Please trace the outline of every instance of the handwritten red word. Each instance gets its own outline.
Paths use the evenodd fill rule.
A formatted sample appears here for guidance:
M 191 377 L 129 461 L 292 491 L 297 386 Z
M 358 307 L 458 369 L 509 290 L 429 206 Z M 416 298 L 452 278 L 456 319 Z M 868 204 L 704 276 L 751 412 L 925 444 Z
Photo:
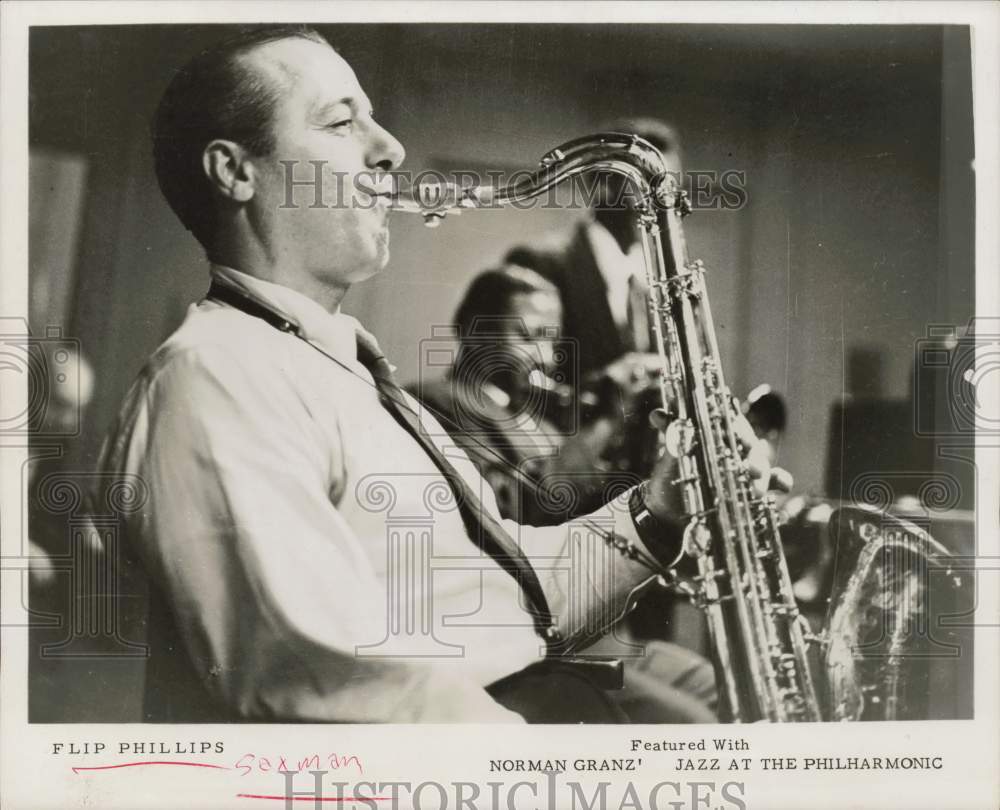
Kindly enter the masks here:
M 246 753 L 234 765 L 242 777 L 254 772 L 262 773 L 287 771 L 292 772 L 332 770 L 340 770 L 353 767 L 359 775 L 364 773 L 362 762 L 356 755 L 330 753 L 325 755 L 311 754 L 296 760 L 283 755 L 268 757 Z

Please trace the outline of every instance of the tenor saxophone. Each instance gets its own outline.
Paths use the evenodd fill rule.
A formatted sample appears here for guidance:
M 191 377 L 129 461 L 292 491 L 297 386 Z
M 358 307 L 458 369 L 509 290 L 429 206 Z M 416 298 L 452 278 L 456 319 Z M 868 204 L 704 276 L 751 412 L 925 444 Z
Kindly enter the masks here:
M 424 185 L 393 194 L 392 207 L 421 215 L 428 225 L 437 225 L 449 213 L 521 203 L 544 194 L 571 177 L 593 171 L 623 174 L 633 189 L 649 290 L 649 312 L 662 372 L 659 378 L 662 404 L 675 415 L 664 444 L 676 456 L 685 509 L 683 551 L 695 561 L 696 575 L 669 571 L 669 581 L 704 611 L 724 719 L 732 722 L 885 719 L 906 717 L 902 691 L 905 675 L 898 666 L 906 657 L 898 645 L 893 656 L 876 655 L 877 666 L 859 663 L 858 655 L 878 632 L 862 599 L 879 599 L 884 609 L 878 620 L 897 626 L 892 609 L 904 601 L 907 620 L 923 602 L 908 584 L 887 595 L 887 581 L 911 583 L 906 576 L 887 577 L 879 565 L 882 547 L 908 548 L 907 566 L 940 565 L 948 553 L 913 527 L 894 520 L 890 531 L 870 517 L 859 544 L 844 543 L 852 559 L 839 561 L 841 590 L 831 598 L 830 629 L 815 634 L 798 609 L 780 539 L 778 515 L 772 495 L 760 495 L 742 458 L 735 431 L 739 408 L 725 381 L 701 261 L 689 261 L 681 221 L 691 208 L 659 150 L 634 134 L 601 133 L 569 141 L 543 156 L 537 171 L 505 186 Z M 846 527 L 865 523 L 865 514 L 856 510 L 833 524 Z

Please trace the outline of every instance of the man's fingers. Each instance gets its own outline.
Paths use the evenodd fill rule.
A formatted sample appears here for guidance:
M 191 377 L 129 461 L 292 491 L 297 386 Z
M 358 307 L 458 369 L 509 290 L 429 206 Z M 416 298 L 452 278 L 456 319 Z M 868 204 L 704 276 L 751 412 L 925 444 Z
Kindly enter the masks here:
M 749 473 L 754 482 L 755 486 L 762 494 L 768 490 L 774 490 L 782 492 L 790 492 L 794 483 L 793 477 L 788 471 L 778 467 L 770 467 L 764 460 L 763 462 L 753 457 L 757 454 L 752 452 L 745 461 Z
M 788 471 L 778 467 L 772 467 L 771 473 L 770 489 L 786 493 L 791 491 L 794 484 L 794 478 Z
M 759 440 L 755 440 L 752 444 L 748 445 L 745 451 L 745 460 L 750 469 L 752 476 L 756 478 L 764 477 L 768 478 L 770 474 L 770 463 L 768 447 L 765 443 Z
M 649 422 L 650 426 L 659 431 L 665 431 L 670 424 L 671 418 L 667 411 L 661 408 L 656 408 L 649 413 Z
M 763 495 L 769 490 L 790 492 L 795 481 L 789 472 L 781 468 L 771 466 L 769 449 L 767 443 L 757 437 L 749 423 L 741 413 L 733 419 L 734 432 L 743 452 L 744 460 L 749 474 L 753 480 L 755 488 Z M 670 414 L 661 407 L 649 412 L 649 423 L 655 430 L 666 431 L 672 420 Z
M 734 432 L 738 441 L 745 450 L 751 449 L 759 440 L 749 422 L 742 413 L 735 413 L 733 420 L 733 426 Z

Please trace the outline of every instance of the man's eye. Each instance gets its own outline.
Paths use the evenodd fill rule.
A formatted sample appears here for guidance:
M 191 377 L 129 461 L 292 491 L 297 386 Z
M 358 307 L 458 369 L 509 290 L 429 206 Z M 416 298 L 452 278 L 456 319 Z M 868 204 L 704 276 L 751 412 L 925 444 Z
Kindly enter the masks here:
M 338 129 L 343 129 L 349 127 L 353 123 L 353 119 L 344 119 L 327 125 L 327 129 L 335 130 Z

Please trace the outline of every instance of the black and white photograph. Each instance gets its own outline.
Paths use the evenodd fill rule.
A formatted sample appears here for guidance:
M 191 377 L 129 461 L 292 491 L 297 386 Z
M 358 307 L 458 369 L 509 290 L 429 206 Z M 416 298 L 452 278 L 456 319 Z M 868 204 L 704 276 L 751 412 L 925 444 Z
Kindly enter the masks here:
M 730 6 L 560 3 L 303 5 L 95 4 L 93 17 L 58 3 L 13 3 L 3 22 L 3 443 L 3 786 L 10 808 L 324 806 L 405 808 L 994 807 L 997 801 L 997 589 L 1000 308 L 996 293 L 997 7 L 986 3 L 864 5 L 805 4 L 803 19 L 781 4 Z

